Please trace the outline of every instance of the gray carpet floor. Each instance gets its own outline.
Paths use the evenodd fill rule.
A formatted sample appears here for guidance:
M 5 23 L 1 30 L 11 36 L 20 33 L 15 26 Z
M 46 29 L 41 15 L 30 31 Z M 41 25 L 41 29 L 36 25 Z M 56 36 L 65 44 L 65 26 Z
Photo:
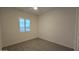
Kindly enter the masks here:
M 73 51 L 73 49 L 59 45 L 48 41 L 37 38 L 35 39 L 30 40 L 20 43 L 16 44 L 6 47 L 3 48 L 3 50 L 7 50 L 6 49 L 9 51 Z

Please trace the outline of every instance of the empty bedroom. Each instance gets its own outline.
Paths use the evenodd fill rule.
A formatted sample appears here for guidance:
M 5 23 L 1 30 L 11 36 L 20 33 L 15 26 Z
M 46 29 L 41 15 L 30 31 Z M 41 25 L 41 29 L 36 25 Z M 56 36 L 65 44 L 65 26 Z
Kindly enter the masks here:
M 74 43 L 74 42 L 76 38 L 76 26 L 75 28 L 76 24 L 76 8 L 74 7 L 70 8 L 72 7 L 0 7 L 0 50 L 5 51 L 74 51 L 75 44 Z

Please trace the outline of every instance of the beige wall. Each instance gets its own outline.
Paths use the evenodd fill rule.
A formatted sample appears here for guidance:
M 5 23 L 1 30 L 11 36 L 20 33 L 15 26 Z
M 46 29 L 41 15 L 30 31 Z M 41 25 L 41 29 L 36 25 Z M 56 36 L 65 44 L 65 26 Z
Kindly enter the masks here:
M 1 30 L 1 9 L 0 12 L 0 50 L 2 50 L 2 46 L 1 39 L 2 41 L 2 37 L 1 33 L 2 35 Z
M 1 12 L 2 16 L 2 41 L 3 47 L 14 44 L 24 41 L 38 37 L 37 36 L 37 16 L 36 15 L 28 14 L 22 11 L 12 8 L 2 8 L 1 10 L 2 14 Z M 19 21 L 19 17 L 24 17 L 26 19 L 28 17 L 30 17 L 31 23 L 31 31 L 29 32 L 25 32 L 23 33 L 19 31 L 19 27 L 18 23 Z
M 78 20 L 76 21 L 78 21 L 77 25 L 78 23 L 78 27 L 77 30 L 78 28 L 77 35 L 77 42 L 76 40 L 77 48 L 78 52 L 79 50 L 79 8 L 77 8 L 77 16 Z
M 45 39 L 49 41 L 55 42 L 55 43 L 59 44 L 72 48 L 74 48 L 74 44 L 75 34 L 75 24 L 76 18 L 75 14 L 76 12 L 75 8 L 56 8 L 55 10 L 48 12 L 42 15 L 40 15 L 39 20 L 39 35 L 38 36 L 43 39 Z
M 2 37 L 1 32 L 1 23 L 0 25 L 0 51 L 2 48 L 2 43 L 1 42 L 2 38 L 1 35 Z

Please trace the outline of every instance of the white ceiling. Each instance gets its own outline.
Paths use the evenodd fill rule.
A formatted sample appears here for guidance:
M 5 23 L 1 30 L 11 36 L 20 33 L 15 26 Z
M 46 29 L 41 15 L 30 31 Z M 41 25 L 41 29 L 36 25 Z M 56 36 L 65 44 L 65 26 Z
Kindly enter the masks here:
M 17 7 L 17 9 L 30 13 L 38 15 L 40 15 L 49 11 L 55 8 L 53 7 L 38 7 L 38 10 L 34 10 L 33 7 Z

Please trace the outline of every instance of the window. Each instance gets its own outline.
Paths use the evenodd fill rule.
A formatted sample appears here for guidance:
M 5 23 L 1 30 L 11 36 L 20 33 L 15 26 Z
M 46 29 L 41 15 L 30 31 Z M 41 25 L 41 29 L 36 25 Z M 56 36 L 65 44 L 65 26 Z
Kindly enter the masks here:
M 26 19 L 26 32 L 30 32 L 30 19 L 28 19 L 30 18 Z
M 20 32 L 25 32 L 25 28 L 24 19 L 22 18 L 20 18 L 19 23 L 20 28 Z
M 20 32 L 30 32 L 30 19 L 28 17 L 25 21 L 23 18 L 20 18 L 19 23 L 20 28 Z

